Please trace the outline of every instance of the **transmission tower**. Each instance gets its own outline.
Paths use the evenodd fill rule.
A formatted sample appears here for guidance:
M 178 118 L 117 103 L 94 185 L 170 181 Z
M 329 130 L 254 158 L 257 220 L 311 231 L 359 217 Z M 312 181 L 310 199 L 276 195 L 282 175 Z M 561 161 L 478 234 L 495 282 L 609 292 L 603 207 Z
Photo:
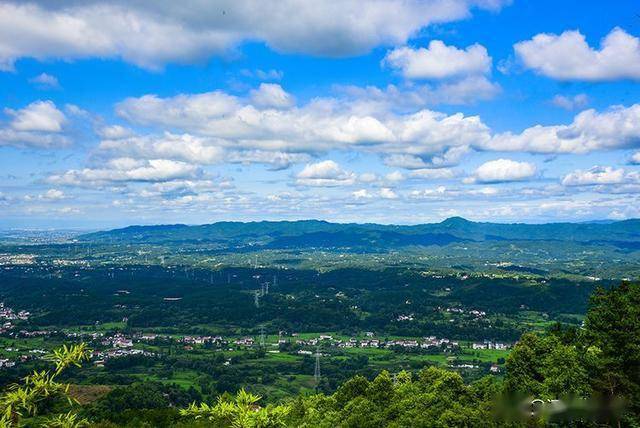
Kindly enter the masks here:
M 264 325 L 260 325 L 260 346 L 261 348 L 265 348 L 265 329 Z
M 260 290 L 256 290 L 254 293 L 254 304 L 257 309 L 258 307 L 259 309 L 260 305 L 259 299 L 260 301 L 261 294 Z
M 316 389 L 317 389 L 319 385 L 321 374 L 320 365 L 320 361 L 321 353 L 319 352 L 319 348 L 316 349 L 315 358 L 314 378 Z

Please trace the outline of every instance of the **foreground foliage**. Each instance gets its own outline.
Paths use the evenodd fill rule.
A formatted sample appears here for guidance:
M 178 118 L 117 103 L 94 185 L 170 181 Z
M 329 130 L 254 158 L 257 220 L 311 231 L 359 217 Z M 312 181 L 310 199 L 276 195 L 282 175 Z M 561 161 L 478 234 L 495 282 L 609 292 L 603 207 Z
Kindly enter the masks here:
M 218 400 L 214 405 L 210 405 L 203 403 L 198 405 L 194 403 L 187 408 L 180 411 L 182 416 L 205 420 L 217 427 L 267 428 L 286 427 L 285 419 L 290 410 L 289 406 L 282 405 L 274 406 L 260 407 L 258 403 L 261 397 L 247 392 L 244 390 L 240 390 L 234 399 L 229 401 L 221 397 Z
M 308 397 L 299 397 L 293 404 L 289 425 L 304 427 L 381 427 L 385 426 L 414 427 L 490 426 L 492 417 L 490 407 L 491 399 L 498 391 L 497 386 L 492 379 L 488 378 L 471 385 L 465 385 L 459 374 L 432 367 L 421 371 L 415 380 L 406 372 L 399 373 L 395 378 L 385 371 L 371 381 L 357 375 L 343 385 L 332 396 L 316 395 Z
M 23 383 L 11 385 L 0 397 L 0 407 L 2 414 L 0 418 L 0 426 L 5 427 L 20 426 L 24 417 L 35 416 L 46 401 L 51 401 L 62 398 L 72 405 L 75 401 L 68 395 L 69 385 L 56 381 L 60 374 L 66 369 L 72 366 L 80 367 L 82 362 L 89 359 L 90 353 L 85 344 L 79 344 L 70 346 L 64 346 L 46 357 L 47 360 L 55 364 L 55 368 L 51 370 L 36 371 L 25 377 Z M 72 411 L 54 416 L 44 422 L 43 425 L 54 427 L 79 427 L 88 425 L 88 421 L 77 417 Z
M 526 394 L 545 399 L 553 399 L 571 397 L 590 397 L 606 404 L 625 403 L 627 409 L 622 418 L 625 426 L 636 426 L 640 421 L 640 284 L 625 283 L 607 290 L 598 288 L 591 298 L 591 303 L 583 329 L 553 329 L 548 335 L 525 334 L 514 348 L 507 361 L 507 374 L 504 387 L 510 393 Z M 608 414 L 603 422 L 608 424 L 615 418 Z

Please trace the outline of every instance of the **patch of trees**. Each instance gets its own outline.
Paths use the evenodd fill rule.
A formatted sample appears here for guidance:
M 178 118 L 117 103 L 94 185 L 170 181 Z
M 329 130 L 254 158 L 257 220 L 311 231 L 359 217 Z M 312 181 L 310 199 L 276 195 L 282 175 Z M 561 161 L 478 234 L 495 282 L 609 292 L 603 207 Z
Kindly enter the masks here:
M 207 270 L 171 269 L 149 266 L 134 266 L 117 269 L 35 268 L 0 271 L 0 298 L 15 307 L 32 311 L 32 324 L 59 326 L 127 321 L 128 329 L 151 328 L 193 333 L 206 333 L 207 326 L 220 326 L 220 330 L 234 328 L 253 333 L 258 324 L 265 324 L 272 331 L 341 331 L 347 333 L 369 329 L 381 334 L 413 336 L 430 335 L 470 340 L 492 339 L 509 341 L 517 339 L 524 330 L 514 319 L 522 307 L 547 313 L 551 319 L 575 320 L 562 315 L 584 313 L 593 284 L 551 278 L 545 283 L 531 284 L 528 280 L 470 277 L 465 280 L 452 276 L 442 278 L 424 277 L 416 270 L 391 268 L 375 272 L 363 269 L 344 269 L 322 273 L 304 270 L 289 270 L 285 273 L 270 269 L 229 269 L 213 274 Z M 453 306 L 485 311 L 493 317 L 489 322 L 483 322 L 461 315 L 452 323 L 442 315 L 441 309 Z M 256 308 L 253 292 L 260 290 L 264 281 L 271 281 L 274 275 L 279 275 L 277 286 L 271 286 L 269 294 L 262 296 Z M 396 322 L 397 316 L 409 313 L 414 314 L 414 322 Z M 166 297 L 181 299 L 167 301 Z

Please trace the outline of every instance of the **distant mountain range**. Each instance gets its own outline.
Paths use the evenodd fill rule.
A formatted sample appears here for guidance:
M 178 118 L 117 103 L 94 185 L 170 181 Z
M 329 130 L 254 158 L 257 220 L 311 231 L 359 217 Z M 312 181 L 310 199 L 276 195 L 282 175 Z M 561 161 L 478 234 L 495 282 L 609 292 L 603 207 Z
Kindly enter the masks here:
M 281 249 L 292 248 L 396 248 L 410 246 L 446 245 L 465 242 L 506 241 L 568 241 L 590 245 L 598 245 L 604 243 L 631 250 L 640 249 L 640 219 L 610 222 L 527 224 L 518 223 L 512 224 L 473 222 L 460 217 L 452 217 L 441 222 L 408 226 L 371 224 L 345 224 L 314 220 L 292 221 L 224 222 L 194 226 L 179 224 L 172 225 L 134 226 L 82 235 L 77 238 L 81 241 L 97 241 L 119 243 L 180 244 L 218 244 L 224 247 L 244 247 Z

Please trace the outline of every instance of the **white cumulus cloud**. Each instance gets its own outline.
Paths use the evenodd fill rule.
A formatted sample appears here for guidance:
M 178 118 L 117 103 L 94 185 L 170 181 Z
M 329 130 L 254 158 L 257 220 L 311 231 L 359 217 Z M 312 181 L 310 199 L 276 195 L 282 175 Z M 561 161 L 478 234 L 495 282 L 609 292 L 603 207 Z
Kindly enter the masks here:
M 288 108 L 294 104 L 294 100 L 292 96 L 284 90 L 280 85 L 271 83 L 262 83 L 257 90 L 251 91 L 252 100 L 255 104 L 261 107 Z
M 397 193 L 390 188 L 381 188 L 379 192 L 380 197 L 383 199 L 396 199 L 399 197 Z
M 145 161 L 128 158 L 117 158 L 109 160 L 104 166 L 98 168 L 86 168 L 79 170 L 69 170 L 63 173 L 49 176 L 47 182 L 60 185 L 94 187 L 114 183 L 139 182 L 158 182 L 197 177 L 201 173 L 197 167 L 188 163 L 164 159 L 153 159 Z
M 360 189 L 353 192 L 352 193 L 353 198 L 357 200 L 362 199 L 369 199 L 373 198 L 373 195 L 366 189 Z
M 385 109 L 371 109 L 366 105 L 349 99 L 319 98 L 300 106 L 296 105 L 274 107 L 254 104 L 253 100 L 230 95 L 220 91 L 199 94 L 185 94 L 167 98 L 150 95 L 127 99 L 116 105 L 116 111 L 119 116 L 135 124 L 158 127 L 164 130 L 170 129 L 217 140 L 216 144 L 237 149 L 319 154 L 332 150 L 346 150 L 355 149 L 378 153 L 419 156 L 429 160 L 437 156 L 440 162 L 450 162 L 455 154 L 464 153 L 471 144 L 479 144 L 490 139 L 489 128 L 476 116 L 465 116 L 460 113 L 450 115 L 425 109 L 407 114 L 397 114 Z
M 515 161 L 508 159 L 498 159 L 484 163 L 476 169 L 472 176 L 467 178 L 465 182 L 472 183 L 494 183 L 520 181 L 532 178 L 536 173 L 536 167 L 533 163 Z
M 39 199 L 54 201 L 65 199 L 67 197 L 64 192 L 58 189 L 49 189 L 44 193 L 40 195 L 39 194 Z
M 64 113 L 57 108 L 53 102 L 49 101 L 35 101 L 23 108 L 17 110 L 5 108 L 4 113 L 12 119 L 10 121 L 6 127 L 0 127 L 0 146 L 10 146 L 36 148 L 52 148 L 68 146 L 71 142 L 69 138 L 63 133 L 64 127 L 68 120 Z
M 151 159 L 158 158 L 169 159 L 201 165 L 206 165 L 222 163 L 241 163 L 245 164 L 258 163 L 268 164 L 270 168 L 275 170 L 288 168 L 291 164 L 306 162 L 310 159 L 310 155 L 303 153 L 290 153 L 279 151 L 257 150 L 253 149 L 237 150 L 232 148 L 227 141 L 200 137 L 189 134 L 174 134 L 167 132 L 161 135 L 151 135 L 106 139 L 100 142 L 97 154 L 103 156 L 130 157 L 138 159 Z M 109 134 L 120 134 L 119 130 L 114 130 Z
M 562 180 L 562 184 L 566 186 L 608 185 L 628 183 L 640 183 L 640 174 L 636 172 L 627 172 L 622 168 L 616 169 L 612 167 L 595 166 L 588 170 L 576 170 L 566 175 Z
M 437 84 L 413 85 L 404 90 L 391 85 L 385 89 L 367 88 L 359 92 L 372 99 L 400 106 L 418 106 L 444 104 L 460 105 L 493 98 L 501 91 L 501 87 L 487 78 L 492 69 L 492 60 L 485 48 L 477 43 L 464 49 L 445 45 L 442 41 L 432 40 L 426 48 L 400 47 L 388 52 L 383 61 L 383 65 L 396 70 L 404 77 L 411 80 L 428 80 L 437 81 Z
M 538 34 L 530 40 L 520 42 L 514 45 L 516 55 L 527 68 L 532 69 L 545 76 L 560 80 L 595 81 L 607 81 L 623 79 L 640 79 L 640 39 L 626 32 L 620 28 L 615 28 L 603 39 L 599 49 L 592 48 L 588 44 L 583 34 L 578 31 L 566 31 L 559 35 L 551 34 Z
M 427 48 L 400 47 L 388 52 L 384 59 L 384 63 L 390 67 L 399 70 L 406 79 L 444 79 L 456 77 L 490 73 L 492 61 L 486 49 L 477 43 L 464 49 L 446 45 L 441 41 L 432 39 Z
M 296 183 L 299 185 L 321 187 L 331 187 L 347 185 L 353 185 L 356 181 L 356 176 L 353 172 L 345 171 L 339 164 L 332 160 L 326 160 L 315 163 L 306 165 L 302 171 L 298 173 Z
M 30 104 L 24 108 L 19 110 L 5 109 L 5 113 L 13 117 L 10 124 L 11 128 L 17 131 L 23 131 L 60 132 L 66 120 L 64 113 L 57 109 L 54 103 L 50 101 L 37 101 Z
M 545 126 L 537 125 L 526 129 L 518 135 L 510 132 L 497 134 L 490 139 L 476 146 L 485 150 L 508 151 L 518 151 L 538 153 L 586 153 L 598 150 L 609 150 L 638 147 L 640 143 L 640 104 L 635 104 L 629 107 L 615 106 L 603 112 L 598 112 L 593 109 L 586 110 L 578 114 L 570 125 L 563 125 Z
M 150 2 L 115 0 L 110 2 L 65 0 L 59 1 L 3 1 L 0 6 L 0 69 L 10 70 L 16 60 L 26 57 L 38 59 L 119 58 L 145 68 L 157 69 L 168 63 L 190 63 L 216 55 L 223 55 L 247 40 L 263 42 L 278 52 L 311 54 L 332 57 L 341 57 L 365 53 L 379 45 L 395 46 L 403 44 L 421 29 L 433 23 L 448 22 L 468 17 L 473 8 L 497 9 L 510 1 L 504 0 L 458 0 L 436 1 L 406 0 L 376 0 L 365 2 L 354 0 L 331 0 L 320 2 L 293 0 L 220 0 L 215 2 L 159 0 Z

